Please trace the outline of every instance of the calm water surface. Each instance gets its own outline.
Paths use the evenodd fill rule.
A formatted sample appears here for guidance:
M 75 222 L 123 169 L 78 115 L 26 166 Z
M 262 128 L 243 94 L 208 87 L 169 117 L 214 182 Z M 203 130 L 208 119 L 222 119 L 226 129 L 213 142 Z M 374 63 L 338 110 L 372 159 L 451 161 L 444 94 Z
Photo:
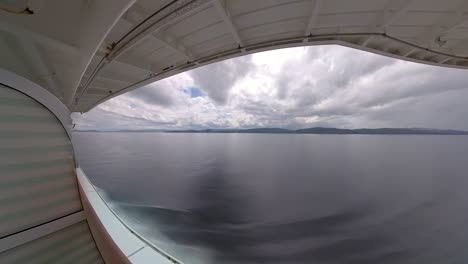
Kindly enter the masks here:
M 129 133 L 81 133 L 73 134 L 79 163 L 93 183 L 98 187 L 119 216 L 147 239 L 186 263 L 425 263 L 468 264 L 468 136 L 341 135 L 208 134 Z

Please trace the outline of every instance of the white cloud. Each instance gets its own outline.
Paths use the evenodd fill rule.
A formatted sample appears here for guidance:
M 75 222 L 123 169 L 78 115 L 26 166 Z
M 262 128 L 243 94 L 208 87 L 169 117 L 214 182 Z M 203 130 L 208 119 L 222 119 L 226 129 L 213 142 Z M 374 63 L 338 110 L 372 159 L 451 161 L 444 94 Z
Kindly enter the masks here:
M 468 106 L 463 100 L 468 93 L 468 75 L 465 70 L 451 69 L 412 63 L 339 46 L 316 46 L 286 49 L 259 53 L 213 64 L 160 81 L 112 99 L 82 115 L 74 113 L 73 117 L 78 129 L 143 129 L 147 128 L 166 129 L 255 127 L 284 127 L 289 128 L 319 126 L 352 127 L 419 127 L 468 129 L 468 122 L 464 120 L 468 113 Z M 197 96 L 193 96 L 193 91 L 197 91 Z

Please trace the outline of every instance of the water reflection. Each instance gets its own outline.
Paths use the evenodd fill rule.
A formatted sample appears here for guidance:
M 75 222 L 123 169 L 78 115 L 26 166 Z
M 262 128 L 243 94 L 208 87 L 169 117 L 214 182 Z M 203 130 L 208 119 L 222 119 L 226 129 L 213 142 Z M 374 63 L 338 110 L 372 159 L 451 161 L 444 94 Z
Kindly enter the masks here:
M 148 133 L 144 135 L 119 134 L 83 136 L 78 144 L 81 164 L 94 183 L 104 188 L 114 209 L 140 234 L 185 263 L 197 264 L 208 263 L 385 263 L 398 264 L 439 263 L 460 264 L 468 261 L 468 228 L 468 203 L 466 165 L 468 158 L 468 137 L 426 136 L 345 136 L 217 135 L 173 135 Z
M 311 260 L 329 263 L 370 263 L 396 260 L 408 257 L 410 253 L 406 250 L 394 248 L 394 243 L 391 238 L 378 232 L 370 233 L 360 233 L 349 229 L 352 225 L 361 221 L 368 215 L 373 213 L 372 207 L 355 208 L 313 218 L 299 220 L 288 222 L 256 222 L 252 221 L 250 205 L 255 196 L 241 185 L 237 185 L 229 181 L 235 175 L 229 175 L 225 168 L 227 167 L 224 160 L 216 160 L 203 175 L 198 175 L 194 181 L 190 182 L 192 193 L 188 198 L 197 206 L 184 210 L 178 210 L 167 208 L 132 206 L 123 206 L 126 215 L 138 215 L 146 221 L 151 220 L 151 225 L 160 231 L 176 245 L 186 245 L 192 248 L 210 248 L 212 261 L 223 263 L 253 262 L 258 263 L 277 263 L 296 262 L 303 263 Z M 307 206 L 306 202 L 296 206 Z M 272 210 L 281 210 L 281 208 L 272 208 Z

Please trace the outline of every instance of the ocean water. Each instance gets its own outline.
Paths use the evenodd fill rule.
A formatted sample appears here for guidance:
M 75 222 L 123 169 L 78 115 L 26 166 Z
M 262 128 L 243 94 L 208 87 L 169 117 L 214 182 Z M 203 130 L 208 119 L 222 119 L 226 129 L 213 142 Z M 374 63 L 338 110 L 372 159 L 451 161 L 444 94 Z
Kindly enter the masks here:
M 103 133 L 82 132 L 74 134 L 75 147 L 80 165 L 118 215 L 143 237 L 185 263 L 425 263 L 468 264 L 468 136 L 370 135 L 307 135 L 271 134 L 184 134 L 133 132 Z

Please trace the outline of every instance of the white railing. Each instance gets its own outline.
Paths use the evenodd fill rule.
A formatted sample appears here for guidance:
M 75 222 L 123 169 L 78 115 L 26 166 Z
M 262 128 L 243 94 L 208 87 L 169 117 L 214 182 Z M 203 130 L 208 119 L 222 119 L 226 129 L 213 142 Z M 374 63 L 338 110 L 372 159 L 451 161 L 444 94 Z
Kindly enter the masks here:
M 76 168 L 77 177 L 81 189 L 82 197 L 81 197 L 93 236 L 100 236 L 95 238 L 98 247 L 107 263 L 113 263 L 117 261 L 123 263 L 143 264 L 150 263 L 166 264 L 183 263 L 150 243 L 144 238 L 137 233 L 116 215 L 114 211 L 110 208 L 89 180 L 81 168 Z M 112 256 L 112 261 L 106 260 L 106 256 Z M 104 252 L 111 250 L 117 250 L 121 252 Z M 120 254 L 120 259 L 114 259 Z M 101 226 L 104 230 L 100 230 Z

